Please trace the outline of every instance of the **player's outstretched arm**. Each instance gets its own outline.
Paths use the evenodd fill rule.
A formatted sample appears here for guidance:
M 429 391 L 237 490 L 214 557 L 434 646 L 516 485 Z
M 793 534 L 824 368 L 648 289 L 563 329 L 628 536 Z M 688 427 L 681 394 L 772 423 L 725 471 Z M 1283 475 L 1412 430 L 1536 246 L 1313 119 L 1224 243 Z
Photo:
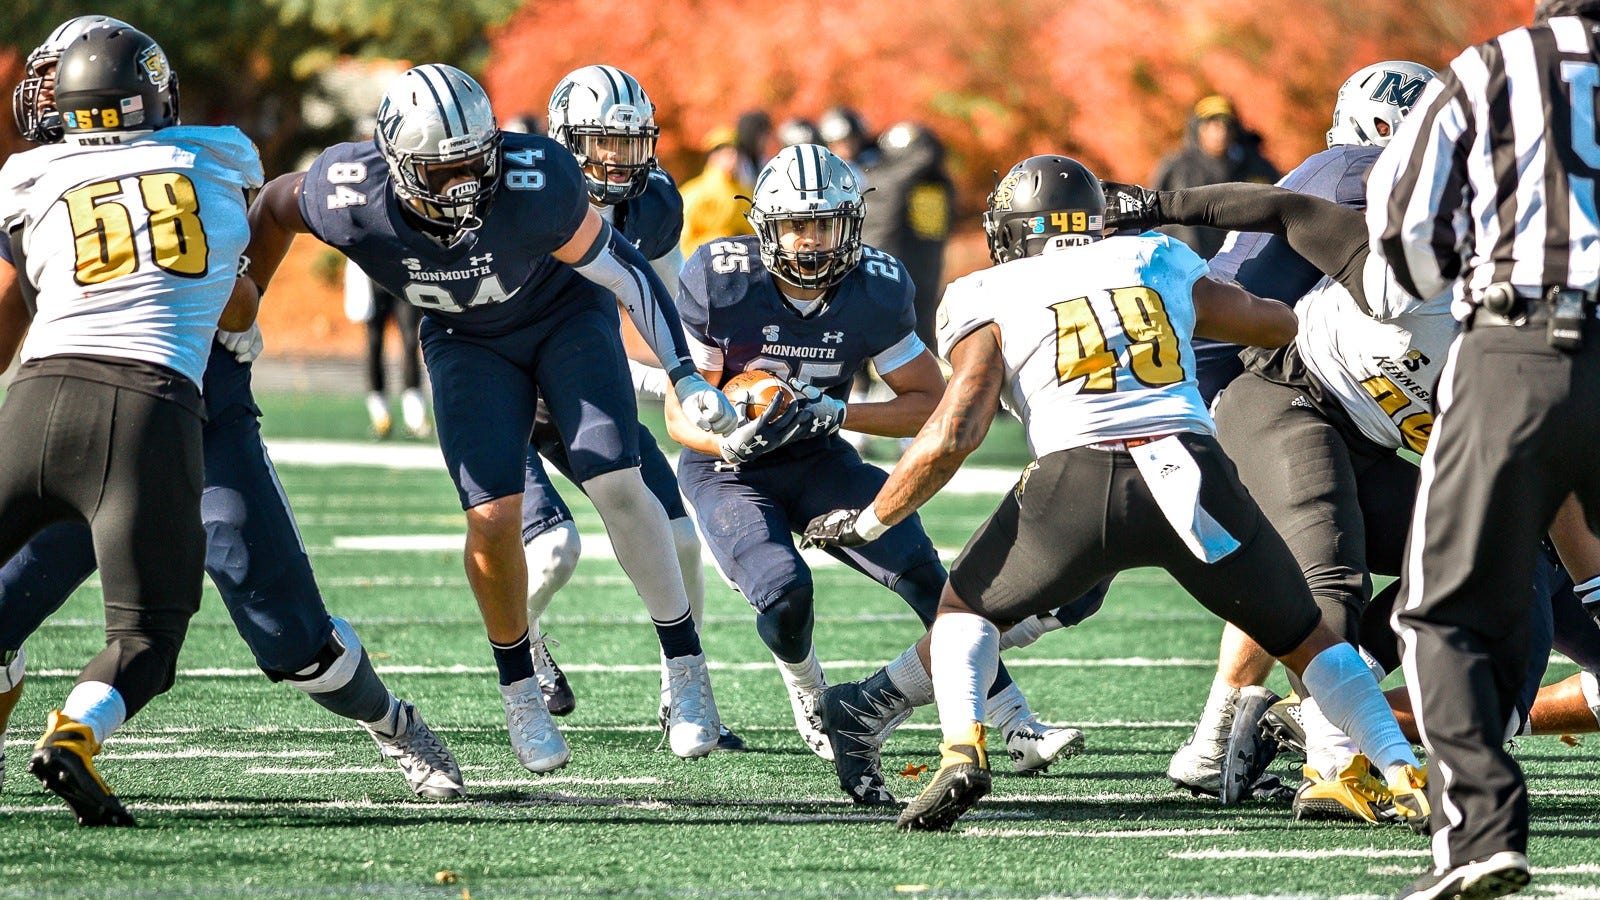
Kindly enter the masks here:
M 251 236 L 245 252 L 250 261 L 249 271 L 245 277 L 250 279 L 264 292 L 289 249 L 296 234 L 310 232 L 298 205 L 305 172 L 295 172 L 276 177 L 263 188 L 248 212 Z
M 0 374 L 9 368 L 30 325 L 32 316 L 24 299 L 18 273 L 10 262 L 0 258 Z M 0 240 L 5 240 L 4 236 L 0 234 Z
M 887 437 L 908 437 L 916 435 L 936 409 L 945 392 L 945 381 L 933 354 L 925 349 L 909 362 L 879 376 L 896 394 L 890 400 L 879 402 L 862 402 L 851 404 L 847 420 L 849 430 Z
M 1237 285 L 1202 277 L 1191 288 L 1196 313 L 1195 334 L 1201 337 L 1242 345 L 1272 348 L 1284 346 L 1294 339 L 1298 330 L 1298 321 L 1292 309 L 1279 301 L 1255 296 Z

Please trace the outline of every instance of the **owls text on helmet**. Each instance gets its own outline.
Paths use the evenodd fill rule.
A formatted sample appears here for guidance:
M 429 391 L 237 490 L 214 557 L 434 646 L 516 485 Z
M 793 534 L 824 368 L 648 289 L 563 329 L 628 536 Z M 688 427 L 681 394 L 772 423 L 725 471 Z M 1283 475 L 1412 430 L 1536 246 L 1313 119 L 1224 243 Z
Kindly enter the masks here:
M 549 135 L 570 149 L 582 167 L 588 194 L 595 203 L 610 205 L 638 197 L 644 192 L 649 174 L 656 161 L 655 150 L 659 130 L 654 121 L 654 106 L 638 82 L 629 74 L 609 65 L 591 65 L 573 71 L 561 80 L 551 97 L 548 109 Z
M 1327 134 L 1327 146 L 1352 145 L 1384 147 L 1420 97 L 1428 82 L 1437 75 L 1433 70 L 1414 62 L 1397 60 L 1378 63 L 1362 68 L 1348 78 L 1338 91 L 1332 126 Z
M 861 185 L 850 166 L 827 149 L 814 143 L 785 147 L 762 170 L 756 180 L 748 218 L 759 240 L 762 262 L 778 279 L 806 290 L 826 289 L 841 281 L 858 263 L 862 254 L 860 233 L 864 215 Z
M 478 228 L 492 198 L 500 167 L 501 136 L 489 101 L 481 86 L 464 72 L 443 64 L 427 64 L 408 70 L 390 83 L 378 110 L 375 141 L 391 171 L 394 190 L 416 215 L 451 232 L 452 237 Z

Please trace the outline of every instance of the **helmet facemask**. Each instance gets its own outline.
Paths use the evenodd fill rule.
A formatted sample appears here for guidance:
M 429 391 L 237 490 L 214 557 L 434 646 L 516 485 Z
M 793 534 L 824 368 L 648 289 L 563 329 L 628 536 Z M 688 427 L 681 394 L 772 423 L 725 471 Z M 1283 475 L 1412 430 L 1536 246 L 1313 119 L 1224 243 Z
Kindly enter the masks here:
M 59 110 L 54 101 L 55 74 L 61 54 L 70 42 L 91 28 L 100 25 L 131 27 L 116 19 L 100 15 L 86 15 L 71 19 L 58 26 L 46 40 L 31 51 L 24 64 L 24 76 L 13 89 L 13 116 L 20 134 L 28 141 L 38 143 L 57 143 L 64 137 Z
M 393 189 L 409 211 L 426 222 L 449 232 L 449 241 L 481 227 L 500 175 L 502 137 L 483 89 L 466 74 L 448 66 L 430 64 L 410 69 L 392 84 L 378 112 L 375 141 L 391 171 Z
M 482 218 L 492 197 L 493 189 L 499 174 L 501 137 L 497 131 L 484 147 L 475 141 L 464 150 L 425 156 L 419 153 L 396 153 L 396 159 L 391 163 L 396 194 L 407 202 L 411 211 L 428 222 L 460 232 L 471 232 L 482 226 Z M 442 152 L 448 142 L 441 145 Z
M 612 205 L 636 198 L 644 193 L 649 175 L 656 162 L 656 143 L 660 128 L 651 125 L 623 128 L 594 125 L 574 125 L 567 128 L 565 142 L 582 167 L 587 191 L 593 201 L 603 205 Z
M 773 275 L 788 284 L 807 290 L 824 290 L 842 281 L 858 263 L 862 255 L 861 229 L 865 211 L 860 185 L 849 165 L 820 145 L 803 144 L 784 148 L 763 169 L 757 179 L 748 219 L 758 238 L 762 262 Z

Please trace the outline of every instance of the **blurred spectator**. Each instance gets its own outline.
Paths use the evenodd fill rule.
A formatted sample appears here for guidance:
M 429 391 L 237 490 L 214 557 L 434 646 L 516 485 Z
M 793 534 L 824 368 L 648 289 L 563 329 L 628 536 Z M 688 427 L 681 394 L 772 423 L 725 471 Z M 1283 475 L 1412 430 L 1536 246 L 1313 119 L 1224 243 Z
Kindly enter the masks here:
M 874 189 L 867 197 L 867 214 L 863 229 L 864 242 L 902 260 L 916 287 L 917 332 L 927 346 L 935 346 L 935 316 L 942 289 L 943 253 L 950 229 L 954 199 L 954 186 L 946 168 L 944 144 L 931 130 L 914 122 L 901 122 L 886 130 L 878 144 L 878 162 L 868 174 Z
M 502 124 L 502 130 L 517 133 L 544 135 L 547 129 L 544 118 L 537 114 L 525 112 L 514 116 Z
M 732 235 L 753 233 L 745 215 L 749 204 L 736 197 L 750 195 L 753 189 L 750 182 L 741 180 L 738 174 L 741 162 L 735 130 L 726 126 L 719 126 L 708 133 L 702 144 L 707 155 L 704 169 L 699 175 L 683 183 L 680 189 L 684 208 L 683 212 L 684 222 L 679 245 L 686 259 L 695 249 L 712 239 Z
M 836 106 L 824 111 L 818 122 L 818 130 L 828 149 L 850 164 L 867 188 L 872 186 L 867 174 L 877 162 L 878 152 L 860 114 L 849 107 Z
M 421 438 L 430 435 L 427 405 L 422 392 L 418 336 L 420 309 L 394 296 L 370 280 L 362 270 L 352 262 L 347 262 L 345 272 L 345 312 L 351 321 L 365 323 L 367 331 L 367 379 L 369 388 L 366 404 L 373 436 L 381 440 L 391 436 L 393 425 L 385 390 L 386 376 L 383 355 L 385 324 L 392 319 L 400 336 L 402 376 L 404 385 L 401 401 L 403 420 L 411 437 Z
M 1241 125 L 1231 101 L 1220 95 L 1210 95 L 1197 102 L 1187 127 L 1184 146 L 1161 161 L 1148 186 L 1158 190 L 1172 190 L 1218 183 L 1244 181 L 1273 184 L 1280 176 L 1279 170 L 1260 153 L 1261 137 Z M 1159 229 L 1186 242 L 1203 258 L 1209 259 L 1221 248 L 1226 232 L 1216 229 L 1187 226 L 1169 226 Z
M 801 117 L 794 117 L 786 120 L 779 124 L 776 131 L 778 142 L 781 147 L 803 144 L 818 144 L 822 143 L 820 132 L 815 123 L 808 119 Z
M 778 151 L 774 144 L 774 134 L 772 122 L 767 113 L 759 110 L 752 110 L 739 115 L 735 127 L 735 142 L 739 155 L 739 167 L 737 176 L 742 183 L 753 185 L 757 175 L 765 164 Z

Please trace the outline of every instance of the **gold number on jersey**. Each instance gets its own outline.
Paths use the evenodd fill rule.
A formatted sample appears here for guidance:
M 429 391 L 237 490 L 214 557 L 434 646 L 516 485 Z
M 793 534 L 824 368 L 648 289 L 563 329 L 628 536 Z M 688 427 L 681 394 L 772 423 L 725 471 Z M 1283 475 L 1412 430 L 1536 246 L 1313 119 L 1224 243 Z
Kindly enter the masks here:
M 1130 370 L 1143 386 L 1158 387 L 1178 383 L 1185 377 L 1179 354 L 1179 342 L 1159 294 L 1148 287 L 1138 286 L 1111 290 L 1110 295 L 1124 334 L 1129 341 L 1128 364 Z M 1081 378 L 1085 379 L 1080 391 L 1088 393 L 1106 393 L 1116 390 L 1117 354 L 1108 348 L 1104 328 L 1095 314 L 1088 297 L 1079 297 L 1052 305 L 1057 321 L 1057 362 L 1058 382 L 1063 384 Z
M 1393 419 L 1396 414 L 1411 405 L 1410 399 L 1390 378 L 1380 374 L 1362 381 L 1361 385 L 1385 413 Z M 1427 412 L 1416 412 L 1396 421 L 1405 447 L 1419 454 L 1424 452 L 1431 434 L 1433 415 Z
M 75 189 L 64 196 L 76 242 L 76 281 L 85 285 L 98 284 L 137 271 L 138 262 L 132 217 L 124 202 L 107 198 L 123 194 L 119 181 L 105 181 Z M 198 213 L 200 204 L 192 181 L 186 176 L 175 172 L 160 172 L 139 176 L 140 195 L 147 215 L 153 261 L 161 270 L 188 277 L 204 276 L 208 265 L 208 242 Z

